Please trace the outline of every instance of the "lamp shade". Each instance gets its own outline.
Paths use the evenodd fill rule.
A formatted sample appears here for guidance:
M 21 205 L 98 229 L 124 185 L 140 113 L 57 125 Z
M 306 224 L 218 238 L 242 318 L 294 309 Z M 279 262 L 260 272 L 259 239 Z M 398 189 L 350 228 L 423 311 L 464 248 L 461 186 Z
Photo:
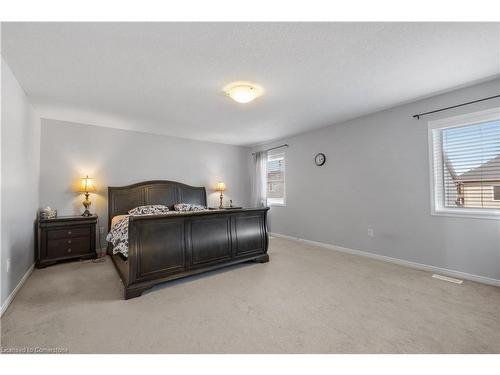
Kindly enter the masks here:
M 84 178 L 82 178 L 79 192 L 94 192 L 95 190 L 94 184 L 93 183 L 93 179 L 87 176 Z
M 226 190 L 226 186 L 224 182 L 218 182 L 216 186 L 216 189 L 214 190 L 222 192 Z

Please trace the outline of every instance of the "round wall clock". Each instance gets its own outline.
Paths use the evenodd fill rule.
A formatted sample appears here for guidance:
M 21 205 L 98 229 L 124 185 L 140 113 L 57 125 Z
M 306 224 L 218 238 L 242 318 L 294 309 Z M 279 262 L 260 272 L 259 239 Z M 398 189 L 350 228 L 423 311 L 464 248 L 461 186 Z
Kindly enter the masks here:
M 322 153 L 318 153 L 315 157 L 314 159 L 315 163 L 317 166 L 321 166 L 325 164 L 326 160 L 326 156 Z

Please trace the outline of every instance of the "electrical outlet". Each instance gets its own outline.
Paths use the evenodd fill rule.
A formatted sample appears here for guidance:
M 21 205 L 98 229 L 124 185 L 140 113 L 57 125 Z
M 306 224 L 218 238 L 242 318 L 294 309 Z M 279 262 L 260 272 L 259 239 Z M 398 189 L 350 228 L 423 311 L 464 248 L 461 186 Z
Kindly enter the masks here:
M 6 272 L 10 272 L 11 264 L 11 260 L 9 257 L 6 261 Z
M 374 237 L 374 229 L 372 228 L 368 228 L 367 235 L 370 237 Z

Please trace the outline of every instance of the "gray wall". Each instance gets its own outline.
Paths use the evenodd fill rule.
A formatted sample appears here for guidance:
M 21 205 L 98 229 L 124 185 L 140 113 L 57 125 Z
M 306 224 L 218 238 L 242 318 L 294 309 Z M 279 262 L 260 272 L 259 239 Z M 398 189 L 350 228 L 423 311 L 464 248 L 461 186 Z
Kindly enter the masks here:
M 10 294 L 34 262 L 34 223 L 38 206 L 39 163 L 40 151 L 40 121 L 22 89 L 8 66 L 2 57 L 1 66 L 1 98 L 2 102 L 1 127 L 1 274 L 1 300 L 2 306 Z M 11 264 L 8 272 L 8 263 Z
M 142 181 L 156 179 L 173 180 L 196 186 L 206 186 L 209 206 L 218 206 L 218 194 L 213 189 L 218 181 L 225 181 L 227 188 L 224 203 L 233 198 L 233 204 L 248 205 L 250 190 L 250 179 L 247 168 L 247 158 L 248 148 L 135 132 L 52 120 L 42 119 L 40 197 L 40 205 L 55 207 L 60 215 L 82 214 L 83 210 L 83 195 L 75 192 L 80 180 L 86 174 L 95 179 L 97 190 L 96 194 L 91 194 L 91 212 L 96 212 L 101 220 L 100 226 L 107 226 L 107 187 L 125 185 Z M 105 246 L 104 237 L 101 245 Z
M 485 102 L 425 117 L 418 121 L 412 118 L 413 114 L 493 95 L 500 92 L 499 79 L 390 109 L 363 117 L 254 148 L 263 149 L 286 142 L 290 145 L 287 151 L 287 207 L 272 207 L 270 214 L 270 228 L 272 232 L 364 251 L 492 278 L 500 279 L 500 221 L 431 216 L 430 205 L 427 122 L 430 120 L 493 107 L 499 105 L 498 101 Z M 327 161 L 323 168 L 313 165 L 313 157 L 318 152 L 326 153 Z M 374 228 L 374 237 L 367 237 L 368 227 Z

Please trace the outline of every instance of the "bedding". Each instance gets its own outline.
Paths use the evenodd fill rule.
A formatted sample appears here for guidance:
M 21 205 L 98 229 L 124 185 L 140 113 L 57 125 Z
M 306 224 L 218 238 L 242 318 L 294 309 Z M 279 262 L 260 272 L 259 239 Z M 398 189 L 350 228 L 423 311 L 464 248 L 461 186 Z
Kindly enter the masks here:
M 168 207 L 164 205 L 147 205 L 143 206 L 140 206 L 133 209 L 128 212 L 131 215 L 148 215 L 163 214 L 169 211 Z
M 118 215 L 112 218 L 110 231 L 106 237 L 106 241 L 112 243 L 113 247 L 113 254 L 121 253 L 126 259 L 128 256 L 128 250 L 129 246 L 128 239 L 129 216 L 134 216 L 151 215 L 180 214 L 192 211 L 204 211 L 208 210 L 206 207 L 199 205 L 185 203 L 181 203 L 174 206 L 175 211 L 169 210 L 167 206 L 159 205 L 139 206 L 129 211 L 129 215 Z
M 110 231 L 106 237 L 106 241 L 112 243 L 113 247 L 113 254 L 121 253 L 126 259 L 128 256 L 128 233 L 129 215 L 117 215 L 112 220 L 112 226 Z
M 111 228 L 113 228 L 117 222 L 124 218 L 130 216 L 128 215 L 118 215 L 114 217 L 113 216 L 111 223 Z
M 174 205 L 174 210 L 177 211 L 181 212 L 200 211 L 205 211 L 208 209 L 204 206 L 195 204 L 185 203 L 179 203 Z

